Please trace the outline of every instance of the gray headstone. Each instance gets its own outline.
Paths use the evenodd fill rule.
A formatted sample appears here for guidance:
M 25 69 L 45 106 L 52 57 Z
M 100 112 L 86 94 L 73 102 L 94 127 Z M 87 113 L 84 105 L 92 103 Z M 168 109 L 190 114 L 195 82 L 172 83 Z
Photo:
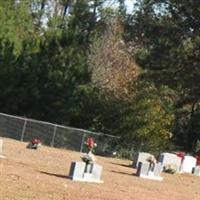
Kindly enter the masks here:
M 162 153 L 159 158 L 159 162 L 161 163 L 163 167 L 170 165 L 172 165 L 176 167 L 176 171 L 178 172 L 180 170 L 182 161 L 181 158 L 174 154 L 168 153 Z
M 101 180 L 102 168 L 102 166 L 97 164 L 93 164 L 92 173 L 92 178 L 96 180 Z
M 145 162 L 139 162 L 136 174 L 137 176 L 146 175 L 144 176 L 148 175 L 150 164 L 151 163 Z
M 152 154 L 144 152 L 140 152 L 136 155 L 138 156 L 136 157 L 133 164 L 135 168 L 136 167 L 137 168 L 139 164 L 139 162 L 147 162 L 147 159 L 152 156 L 154 156 Z
M 82 179 L 84 174 L 85 166 L 86 164 L 84 162 L 76 161 L 77 162 L 72 162 L 71 164 L 69 176 L 74 180 L 77 179 Z
M 197 167 L 193 168 L 193 174 L 197 176 L 200 176 L 200 166 L 195 166 Z

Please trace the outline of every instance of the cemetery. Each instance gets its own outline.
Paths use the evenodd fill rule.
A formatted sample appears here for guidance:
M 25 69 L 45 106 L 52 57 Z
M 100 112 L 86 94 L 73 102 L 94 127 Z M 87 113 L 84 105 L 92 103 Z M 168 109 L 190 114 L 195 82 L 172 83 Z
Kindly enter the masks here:
M 179 156 L 175 157 L 173 153 L 163 152 L 157 160 L 152 156 L 144 152 L 140 152 L 137 157 L 138 161 L 136 159 L 137 167 L 133 165 L 132 160 L 124 160 L 113 158 L 100 157 L 95 155 L 91 156 L 90 151 L 86 154 L 62 149 L 51 148 L 43 145 L 39 150 L 26 150 L 27 143 L 5 138 L 3 138 L 3 155 L 5 155 L 5 159 L 0 159 L 0 173 L 1 199 L 35 199 L 44 200 L 51 199 L 61 200 L 65 199 L 80 200 L 94 199 L 92 200 L 107 199 L 111 200 L 126 199 L 141 199 L 139 200 L 154 199 L 167 200 L 170 192 L 170 200 L 185 200 L 190 199 L 195 200 L 199 200 L 200 194 L 199 186 L 200 184 L 200 166 L 194 166 L 195 158 L 185 154 L 185 160 L 181 160 L 181 165 L 179 169 L 180 160 Z M 164 173 L 164 169 L 171 164 L 177 165 L 177 170 L 175 174 Z M 87 163 L 89 158 L 96 161 Z
M 146 0 L 8 0 L 0 0 L 0 19 L 1 23 L 0 36 L 0 158 L 0 200 L 169 200 L 200 200 L 200 59 L 200 1 L 186 1 L 170 0 L 166 1 Z

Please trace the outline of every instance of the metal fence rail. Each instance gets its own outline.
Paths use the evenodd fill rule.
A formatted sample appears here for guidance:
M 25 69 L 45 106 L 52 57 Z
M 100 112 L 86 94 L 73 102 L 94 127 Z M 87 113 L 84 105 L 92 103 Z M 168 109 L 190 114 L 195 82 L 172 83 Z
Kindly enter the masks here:
M 78 151 L 84 152 L 84 142 L 88 136 L 93 137 L 98 145 L 97 146 L 96 152 L 100 154 L 109 154 L 115 150 L 115 147 L 119 138 L 115 136 L 101 133 L 93 132 L 87 130 L 76 128 L 60 125 L 42 121 L 31 119 L 0 113 L 0 136 L 7 137 L 23 141 L 30 141 L 31 139 L 36 137 L 41 139 L 44 144 L 49 146 L 68 149 Z

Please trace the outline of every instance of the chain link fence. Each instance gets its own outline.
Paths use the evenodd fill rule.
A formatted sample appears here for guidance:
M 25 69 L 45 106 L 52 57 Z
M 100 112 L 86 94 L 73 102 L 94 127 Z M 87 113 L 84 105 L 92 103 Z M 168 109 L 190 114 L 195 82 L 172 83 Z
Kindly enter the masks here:
M 93 137 L 98 145 L 97 144 L 96 153 L 102 155 L 108 155 L 112 154 L 115 150 L 116 145 L 118 142 L 119 138 L 115 136 L 106 134 L 93 132 L 81 129 L 69 127 L 42 121 L 20 117 L 15 116 L 2 113 L 0 113 L 0 137 L 7 137 L 23 141 L 30 141 L 34 138 L 40 138 L 43 144 L 46 145 L 59 148 L 63 148 L 76 151 L 84 152 L 84 144 L 85 140 L 89 137 Z

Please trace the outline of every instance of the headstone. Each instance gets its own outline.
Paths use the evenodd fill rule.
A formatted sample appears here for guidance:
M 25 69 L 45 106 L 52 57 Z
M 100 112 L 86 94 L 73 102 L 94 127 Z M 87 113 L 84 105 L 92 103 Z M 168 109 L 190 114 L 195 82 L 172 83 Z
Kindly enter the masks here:
M 147 159 L 152 156 L 154 156 L 152 154 L 144 152 L 139 152 L 134 160 L 133 165 L 135 168 L 139 168 L 138 167 L 139 162 L 147 162 Z
M 88 164 L 87 166 L 85 162 L 77 161 L 76 162 L 72 162 L 71 165 L 70 169 L 69 176 L 72 180 L 78 181 L 93 182 L 98 183 L 102 183 L 103 181 L 101 179 L 102 170 L 102 166 L 97 164 Z
M 94 164 L 88 164 L 84 166 L 86 167 L 85 168 L 84 173 L 92 173 L 93 168 Z
M 170 165 L 175 166 L 177 172 L 181 171 L 180 170 L 182 160 L 181 159 L 181 158 L 176 155 L 177 154 L 167 153 L 162 153 L 161 155 L 160 153 L 159 161 L 162 165 L 164 169 L 165 166 L 169 166 Z
M 93 165 L 92 174 L 92 178 L 96 180 L 99 180 L 100 182 L 101 178 L 102 170 L 103 169 L 101 165 L 95 164 Z
M 153 168 L 154 174 L 155 175 L 153 176 L 160 177 L 162 170 L 162 164 L 160 163 L 156 163 L 158 164 L 155 164 Z
M 193 172 L 192 173 L 197 176 L 200 176 L 200 166 L 195 166 L 197 167 L 193 168 Z
M 197 159 L 192 156 L 185 156 L 181 166 L 181 172 L 186 173 L 192 173 L 193 168 L 197 167 L 196 166 Z
M 163 180 L 163 176 L 162 178 L 160 175 L 162 171 L 162 166 L 159 162 L 157 165 L 157 163 L 152 166 L 151 166 L 149 162 L 143 162 L 145 163 L 139 162 L 139 164 L 137 170 L 137 174 L 136 172 L 137 176 L 138 176 L 142 178 L 154 180 L 159 180 L 159 181 Z
M 138 176 L 142 176 L 143 175 L 147 176 L 149 171 L 150 165 L 150 163 L 148 162 L 139 162 L 136 174 Z
M 73 179 L 72 180 L 82 179 L 83 177 L 84 172 L 85 168 L 85 164 L 84 162 L 76 161 L 77 162 L 72 162 L 71 164 L 69 176 Z

